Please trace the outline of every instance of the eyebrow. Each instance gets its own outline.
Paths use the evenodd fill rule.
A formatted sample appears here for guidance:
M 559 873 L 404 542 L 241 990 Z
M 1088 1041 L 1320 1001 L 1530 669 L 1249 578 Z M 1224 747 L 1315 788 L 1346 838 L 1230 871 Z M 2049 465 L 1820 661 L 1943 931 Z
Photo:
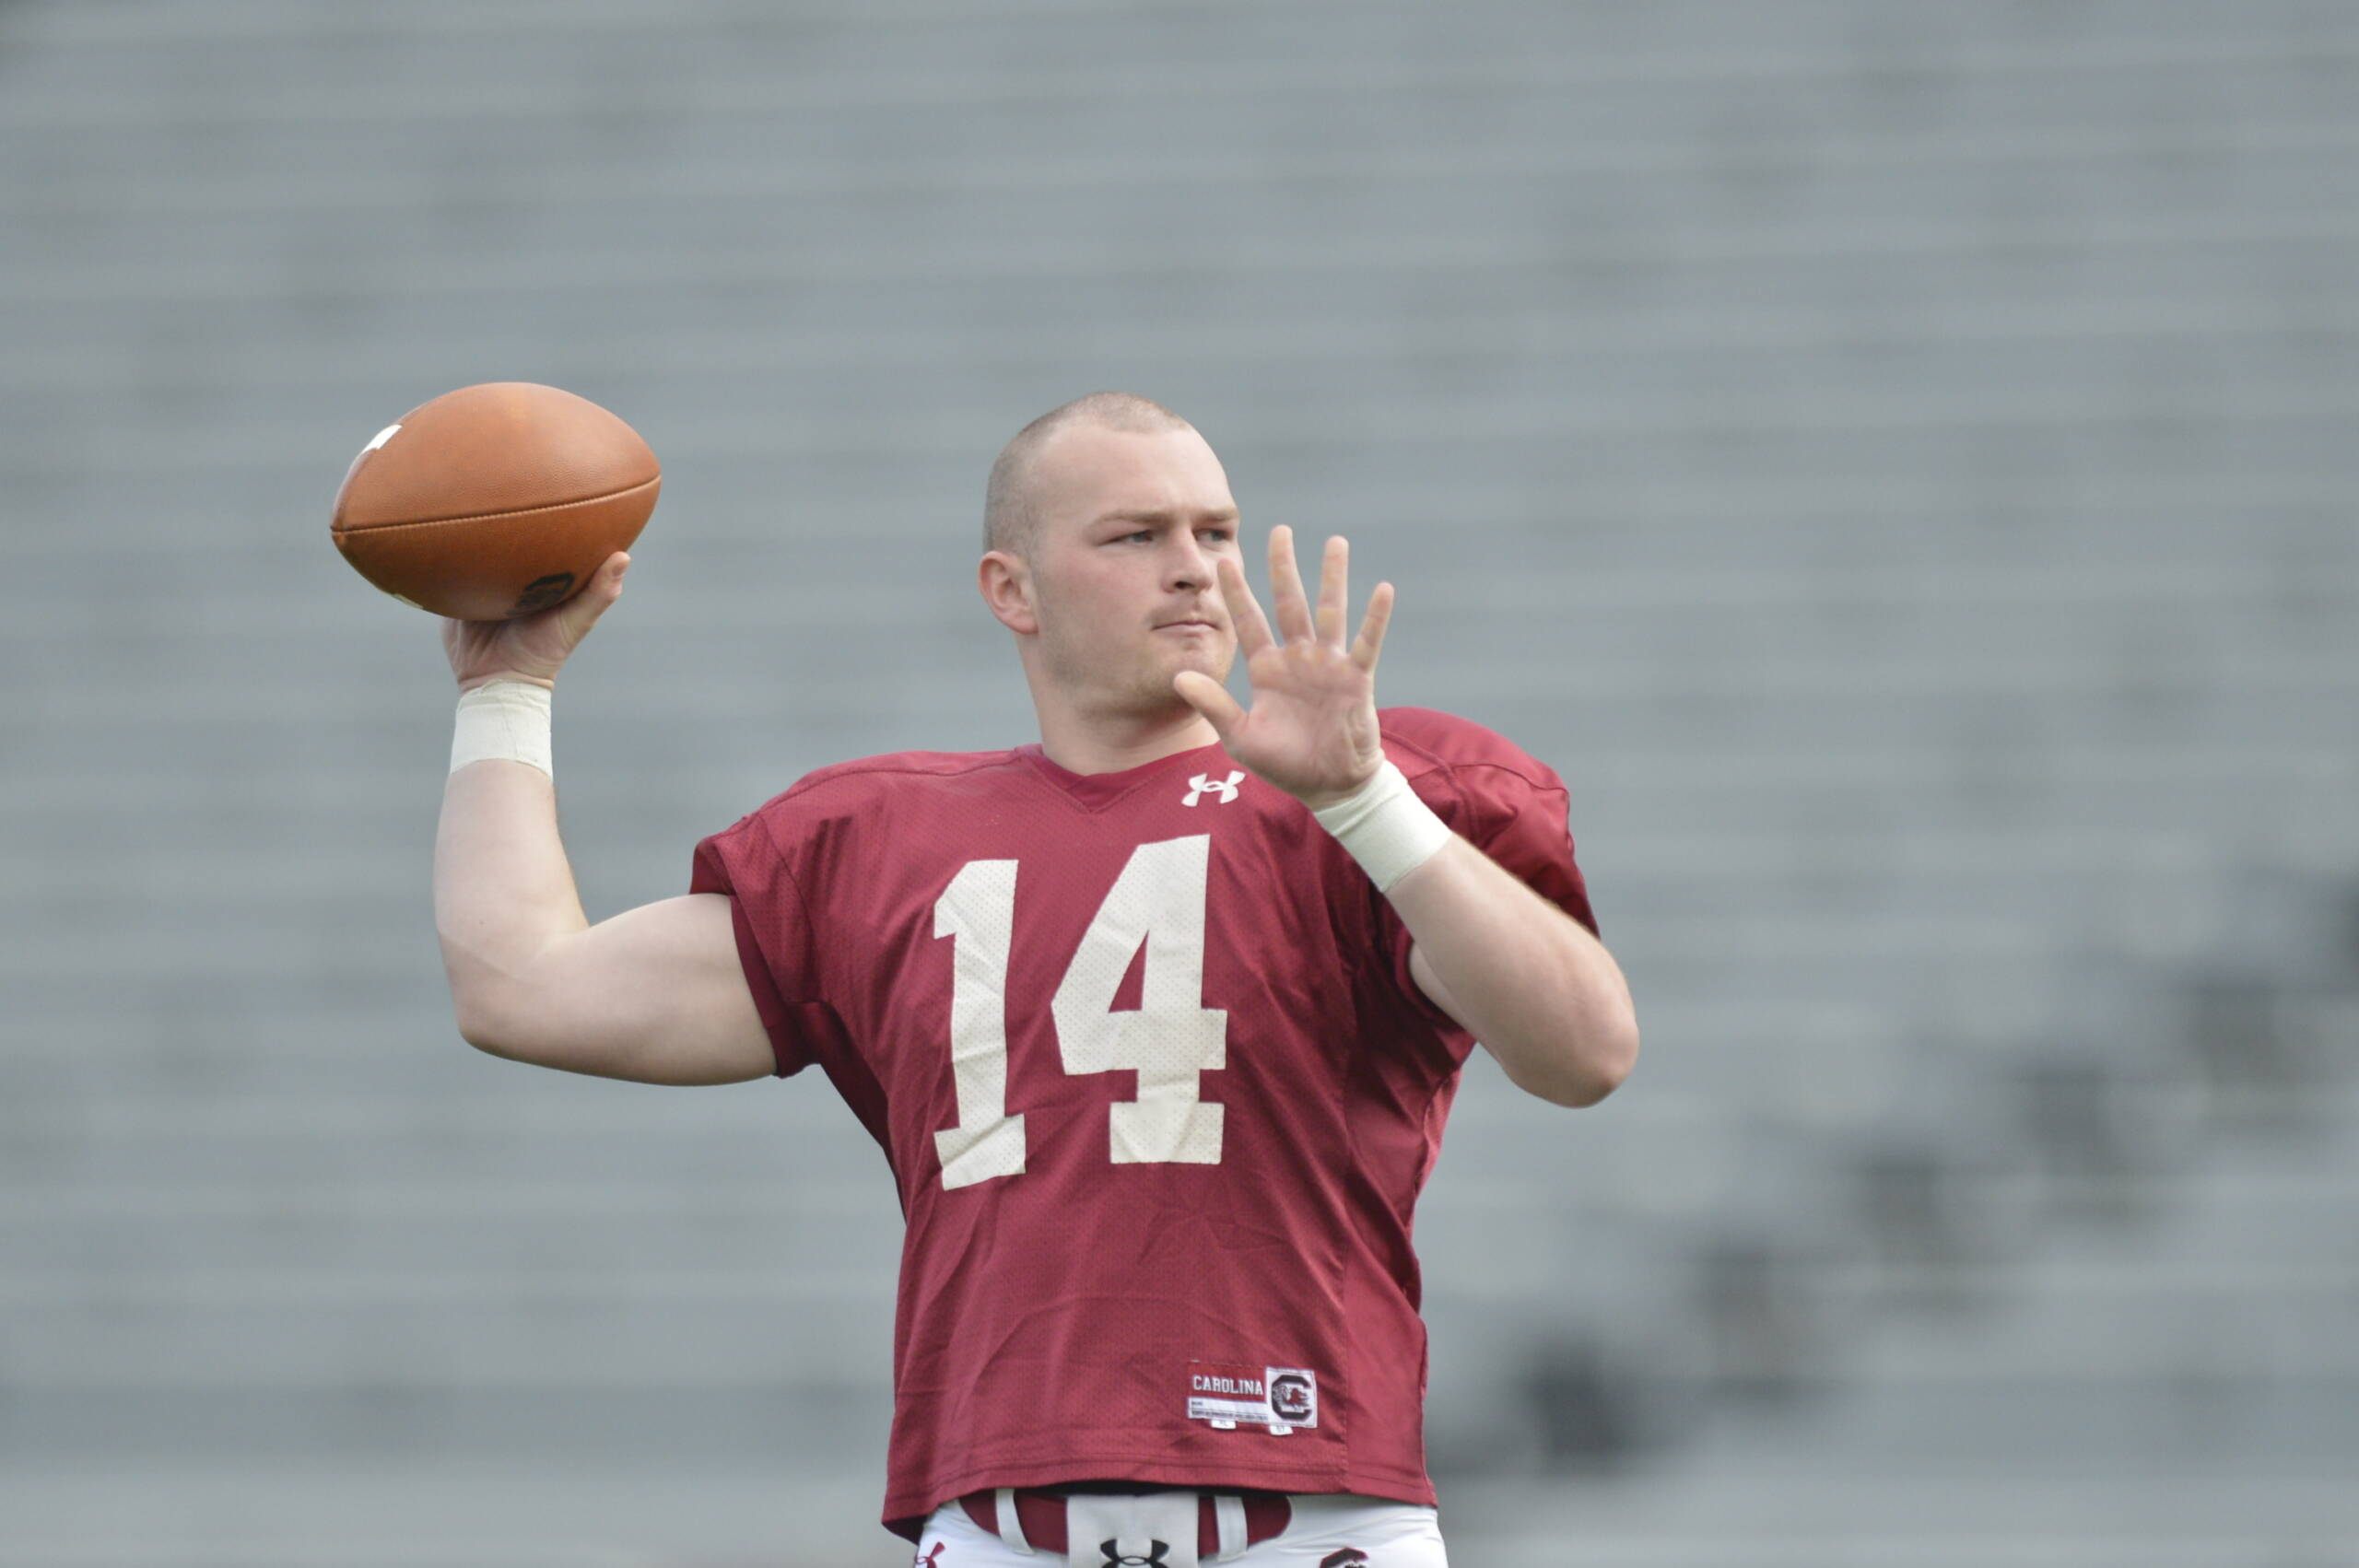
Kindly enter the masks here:
M 1175 521 L 1179 514 L 1162 509 L 1120 510 L 1101 514 L 1095 521 L 1101 524 L 1110 522 L 1139 522 L 1166 523 Z M 1199 522 L 1235 522 L 1239 515 L 1238 509 L 1232 507 L 1193 514 L 1193 521 Z

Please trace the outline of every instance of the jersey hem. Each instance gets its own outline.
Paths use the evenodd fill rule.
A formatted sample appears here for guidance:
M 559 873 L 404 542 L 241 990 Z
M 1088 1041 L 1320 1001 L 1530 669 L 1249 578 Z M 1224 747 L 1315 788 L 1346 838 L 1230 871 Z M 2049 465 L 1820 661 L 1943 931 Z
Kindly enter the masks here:
M 928 1490 L 941 1493 L 932 1504 L 921 1504 L 923 1492 L 887 1493 L 880 1521 L 889 1532 L 914 1540 L 935 1509 L 969 1492 L 1001 1487 L 1042 1487 L 1077 1480 L 1127 1480 L 1212 1490 L 1232 1488 L 1306 1494 L 1348 1494 L 1438 1508 L 1438 1494 L 1425 1472 L 1374 1471 L 1330 1466 L 1214 1468 L 1102 1454 L 1015 1465 L 980 1466 L 939 1482 Z

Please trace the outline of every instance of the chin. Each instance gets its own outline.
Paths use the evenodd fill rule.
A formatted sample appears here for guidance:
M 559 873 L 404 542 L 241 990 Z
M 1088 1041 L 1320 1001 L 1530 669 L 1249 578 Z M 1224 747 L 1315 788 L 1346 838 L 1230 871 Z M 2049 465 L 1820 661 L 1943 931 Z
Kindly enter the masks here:
M 1233 648 L 1227 645 L 1197 644 L 1191 642 L 1165 651 L 1161 661 L 1167 678 L 1184 670 L 1194 670 L 1224 684 L 1233 661 Z
M 1181 671 L 1193 670 L 1225 685 L 1233 659 L 1233 647 L 1155 646 L 1133 647 L 1118 651 L 1109 649 L 1098 662 L 1077 660 L 1068 667 L 1073 683 L 1069 687 L 1087 706 L 1107 712 L 1147 717 L 1177 709 L 1194 711 L 1173 689 L 1173 678 Z
M 1173 678 L 1183 670 L 1194 670 L 1216 681 L 1225 681 L 1227 661 L 1195 656 L 1161 659 L 1141 669 L 1136 679 L 1127 684 L 1129 701 L 1122 705 L 1130 711 L 1143 715 L 1174 709 L 1193 712 L 1192 707 L 1174 690 Z

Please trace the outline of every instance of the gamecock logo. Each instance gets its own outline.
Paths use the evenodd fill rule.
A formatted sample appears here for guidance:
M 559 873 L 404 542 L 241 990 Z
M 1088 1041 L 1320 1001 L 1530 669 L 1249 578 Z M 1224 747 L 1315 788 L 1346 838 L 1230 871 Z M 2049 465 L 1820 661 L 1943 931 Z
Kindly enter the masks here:
M 1273 1411 L 1283 1420 L 1292 1422 L 1307 1422 L 1315 1412 L 1315 1403 L 1310 1380 L 1297 1374 L 1281 1374 L 1270 1383 L 1269 1399 Z

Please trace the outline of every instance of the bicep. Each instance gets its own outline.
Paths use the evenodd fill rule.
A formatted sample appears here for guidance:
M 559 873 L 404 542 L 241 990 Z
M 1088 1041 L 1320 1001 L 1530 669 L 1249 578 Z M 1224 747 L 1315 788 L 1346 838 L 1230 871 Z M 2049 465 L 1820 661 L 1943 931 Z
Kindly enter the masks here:
M 651 1083 L 684 1085 L 745 1082 L 772 1074 L 776 1061 L 740 961 L 730 898 L 717 893 L 684 895 L 635 908 L 552 942 L 527 965 L 489 1025 L 468 1036 L 489 1054 L 558 1070 Z

